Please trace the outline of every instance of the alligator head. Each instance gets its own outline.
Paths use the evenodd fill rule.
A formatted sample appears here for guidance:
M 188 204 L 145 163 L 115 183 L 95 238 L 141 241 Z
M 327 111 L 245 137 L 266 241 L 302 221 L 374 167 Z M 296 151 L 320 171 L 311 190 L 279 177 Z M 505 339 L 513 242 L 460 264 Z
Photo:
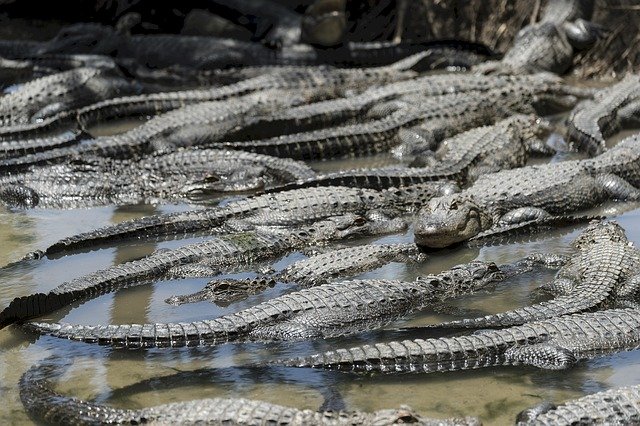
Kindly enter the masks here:
M 339 216 L 331 217 L 325 220 L 319 221 L 310 226 L 301 228 L 294 233 L 302 241 L 310 243 L 342 239 L 357 236 L 366 236 L 400 232 L 407 229 L 407 223 L 400 218 L 391 218 L 381 211 L 373 210 L 364 215 L 359 215 L 351 213 Z
M 572 243 L 573 246 L 580 250 L 587 250 L 593 245 L 601 243 L 614 242 L 627 243 L 628 241 L 624 230 L 617 222 L 607 221 L 593 221 Z
M 489 228 L 493 222 L 491 216 L 485 213 L 482 209 L 471 197 L 455 194 L 450 196 L 441 197 L 432 199 L 420 210 L 415 221 L 414 227 L 415 241 L 417 245 L 435 248 L 445 247 L 468 239 Z

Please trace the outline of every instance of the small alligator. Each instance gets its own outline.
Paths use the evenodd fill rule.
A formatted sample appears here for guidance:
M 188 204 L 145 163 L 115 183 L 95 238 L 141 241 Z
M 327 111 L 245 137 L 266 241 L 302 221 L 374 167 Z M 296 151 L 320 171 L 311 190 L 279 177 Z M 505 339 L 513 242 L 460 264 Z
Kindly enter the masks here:
M 561 74 L 567 71 L 572 63 L 575 52 L 592 46 L 597 40 L 600 31 L 598 27 L 587 21 L 592 16 L 595 0 L 556 0 L 548 3 L 544 10 L 540 21 L 527 26 L 518 32 L 512 46 L 499 62 L 489 62 L 481 64 L 473 69 L 477 72 L 492 72 L 497 71 L 511 73 L 548 71 Z
M 573 313 L 606 308 L 630 298 L 632 303 L 637 296 L 640 279 L 640 251 L 629 242 L 622 228 L 616 222 L 599 222 L 591 225 L 574 240 L 573 245 L 578 251 L 574 256 L 562 260 L 564 264 L 553 281 L 542 287 L 558 296 L 554 299 L 533 305 L 479 318 L 459 320 L 438 324 L 437 327 L 456 327 L 479 328 L 510 326 Z
M 270 191 L 320 186 L 344 186 L 379 189 L 387 188 L 393 186 L 397 187 L 439 180 L 455 180 L 461 184 L 471 183 L 480 175 L 506 169 L 524 166 L 529 157 L 533 155 L 551 155 L 554 151 L 539 138 L 550 132 L 548 124 L 536 116 L 516 115 L 492 125 L 472 129 L 441 142 L 439 148 L 429 157 L 430 152 L 422 152 L 414 163 L 428 163 L 428 167 L 413 167 L 409 168 L 396 166 L 373 169 L 346 170 L 317 176 L 307 180 L 288 184 L 271 189 Z M 424 150 L 424 147 L 412 147 L 413 155 L 418 150 Z
M 234 233 L 211 238 L 199 243 L 190 244 L 171 250 L 160 250 L 144 258 L 118 265 L 63 283 L 46 294 L 39 293 L 15 299 L 0 314 L 0 327 L 29 318 L 52 312 L 78 300 L 85 300 L 126 287 L 140 285 L 159 279 L 183 278 L 191 276 L 201 267 L 217 268 L 218 273 L 240 269 L 250 264 L 274 259 L 292 251 L 316 244 L 344 239 L 350 236 L 399 232 L 406 228 L 406 223 L 399 219 L 388 220 L 373 212 L 369 218 L 352 214 L 347 214 L 316 222 L 306 227 L 289 228 L 281 230 L 259 228 L 255 230 Z
M 141 202 L 153 202 L 185 200 L 192 203 L 199 194 L 206 193 L 248 191 L 315 176 L 315 172 L 303 163 L 293 160 L 237 151 L 183 149 L 172 153 L 155 155 L 139 160 L 114 160 L 106 158 L 90 158 L 75 161 L 69 164 L 59 164 L 34 168 L 26 173 L 0 176 L 0 202 L 12 207 L 71 208 L 113 204 L 135 204 Z M 26 198 L 20 199 L 18 194 L 24 194 Z
M 315 255 L 303 260 L 295 262 L 279 272 L 267 275 L 263 274 L 255 278 L 236 280 L 231 279 L 215 280 L 208 283 L 203 290 L 192 294 L 181 296 L 173 296 L 167 299 L 167 303 L 177 305 L 209 300 L 218 304 L 226 304 L 244 299 L 251 294 L 255 294 L 273 286 L 278 282 L 289 283 L 301 288 L 306 288 L 328 283 L 337 278 L 342 279 L 375 269 L 389 262 L 421 262 L 426 259 L 426 255 L 422 254 L 415 244 L 383 244 L 379 245 L 363 245 L 335 250 Z M 202 272 L 203 276 L 214 276 L 217 272 L 212 269 L 205 268 Z
M 337 187 L 309 188 L 255 196 L 231 202 L 225 206 L 138 218 L 62 239 L 50 246 L 43 252 L 35 252 L 25 257 L 30 258 L 38 258 L 80 249 L 84 247 L 95 247 L 117 241 L 158 236 L 183 235 L 188 233 L 221 231 L 222 226 L 233 229 L 257 226 L 273 226 L 277 227 L 296 226 L 316 220 L 347 213 L 362 214 L 376 210 L 381 210 L 389 213 L 414 210 L 425 203 L 432 197 L 457 191 L 457 187 L 449 182 L 434 182 L 401 188 L 392 188 L 380 191 L 368 189 Z
M 541 219 L 550 215 L 565 215 L 597 205 L 606 200 L 635 200 L 640 198 L 640 152 L 637 134 L 626 139 L 602 155 L 592 159 L 567 161 L 508 170 L 482 176 L 472 186 L 457 194 L 432 199 L 421 209 L 415 221 L 415 240 L 417 244 L 429 247 L 445 247 L 468 239 L 484 231 Z
M 505 365 L 526 365 L 555 370 L 568 368 L 580 361 L 622 351 L 635 350 L 640 342 L 640 311 L 633 309 L 614 309 L 590 313 L 573 314 L 545 320 L 537 321 L 514 327 L 494 330 L 481 330 L 472 334 L 446 338 L 407 340 L 358 346 L 347 349 L 337 349 L 309 356 L 276 361 L 278 365 L 319 368 L 356 372 L 375 372 L 388 373 L 421 372 L 425 373 L 455 371 Z
M 618 84 L 602 89 L 595 94 L 593 100 L 584 101 L 577 105 L 567 120 L 567 127 L 568 139 L 576 146 L 578 150 L 585 151 L 591 156 L 600 154 L 606 149 L 605 138 L 611 136 L 625 126 L 631 125 L 637 126 L 640 121 L 640 75 L 627 74 Z
M 535 425 L 540 426 L 546 425 L 551 426 L 567 426 L 581 424 L 640 424 L 640 385 L 635 385 L 607 390 L 562 403 L 561 405 L 557 406 L 549 402 L 544 402 L 532 408 L 522 411 L 516 419 L 517 426 Z
M 250 425 L 265 424 L 298 426 L 315 425 L 342 425 L 346 426 L 361 425 L 384 425 L 408 423 L 427 426 L 450 426 L 459 425 L 480 426 L 480 421 L 472 417 L 444 419 L 433 419 L 420 416 L 407 406 L 401 406 L 397 409 L 388 409 L 371 412 L 353 411 L 330 411 L 318 412 L 307 409 L 303 410 L 260 401 L 241 398 L 215 398 L 177 402 L 139 409 L 121 409 L 60 394 L 53 390 L 51 376 L 57 373 L 60 368 L 51 363 L 32 367 L 23 374 L 19 382 L 20 398 L 27 412 L 35 418 L 48 424 L 75 425 L 114 424 L 201 424 Z
M 183 323 L 147 324 L 92 326 L 34 322 L 23 325 L 28 331 L 74 340 L 131 349 L 157 347 L 206 346 L 230 342 L 297 340 L 335 337 L 379 328 L 394 320 L 431 303 L 450 297 L 470 293 L 502 280 L 503 276 L 499 268 L 493 263 L 475 261 L 455 267 L 436 275 L 425 276 L 411 282 L 384 280 L 359 280 L 323 285 L 290 293 L 220 318 Z

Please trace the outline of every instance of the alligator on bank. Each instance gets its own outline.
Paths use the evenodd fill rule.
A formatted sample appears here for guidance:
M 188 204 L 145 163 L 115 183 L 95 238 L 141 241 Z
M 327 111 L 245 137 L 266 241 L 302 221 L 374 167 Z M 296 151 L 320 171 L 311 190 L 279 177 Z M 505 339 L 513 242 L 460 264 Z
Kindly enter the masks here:
M 299 367 L 306 367 L 366 373 L 370 372 L 393 373 L 419 372 L 426 373 L 464 370 L 496 366 L 527 365 L 553 370 L 569 368 L 580 361 L 623 351 L 636 350 L 640 341 L 640 311 L 633 309 L 613 309 L 604 311 L 568 315 L 529 323 L 509 328 L 481 330 L 472 334 L 453 337 L 407 340 L 337 349 L 309 356 L 275 361 L 275 364 Z
M 241 398 L 214 398 L 171 403 L 140 409 L 121 409 L 64 395 L 54 391 L 51 377 L 61 369 L 51 363 L 32 367 L 24 373 L 19 382 L 20 398 L 27 412 L 36 419 L 51 424 L 73 425 L 114 424 L 229 424 L 248 425 L 265 424 L 301 426 L 308 425 L 381 425 L 410 423 L 418 425 L 431 426 L 464 425 L 477 426 L 481 424 L 477 419 L 469 417 L 464 418 L 436 419 L 422 417 L 405 405 L 397 409 L 388 409 L 371 412 L 355 411 L 332 411 L 318 412 L 307 409 L 303 410 L 260 401 Z
M 502 271 L 493 263 L 475 261 L 467 264 L 463 264 L 435 275 L 428 275 L 410 282 L 386 280 L 358 280 L 322 285 L 290 293 L 223 317 L 185 323 L 144 324 L 93 326 L 34 322 L 23 325 L 26 330 L 41 334 L 49 334 L 55 337 L 130 349 L 158 347 L 206 346 L 230 342 L 298 340 L 336 337 L 376 329 L 429 304 L 451 297 L 476 291 L 503 279 Z
M 567 426 L 581 424 L 640 424 L 640 385 L 635 385 L 607 390 L 562 403 L 558 406 L 548 402 L 544 402 L 532 408 L 522 411 L 516 419 L 517 426 L 542 425 Z
M 246 269 L 248 265 L 274 260 L 290 252 L 314 245 L 339 240 L 358 235 L 373 235 L 397 232 L 406 229 L 406 223 L 400 219 L 388 219 L 377 212 L 373 211 L 366 217 L 347 212 L 341 216 L 334 216 L 322 221 L 317 221 L 307 226 L 290 227 L 278 230 L 264 227 L 249 231 L 237 232 L 210 238 L 202 242 L 187 245 L 171 250 L 159 250 L 144 258 L 113 266 L 72 280 L 58 286 L 46 294 L 40 293 L 14 299 L 0 314 L 0 327 L 29 318 L 53 312 L 78 300 L 85 300 L 126 287 L 145 284 L 156 280 L 189 277 L 202 266 L 217 269 L 217 274 Z
M 541 219 L 553 215 L 566 215 L 595 206 L 606 200 L 640 200 L 640 145 L 637 135 L 628 138 L 600 156 L 591 159 L 566 161 L 497 172 L 480 177 L 472 186 L 457 194 L 431 199 L 420 211 L 415 220 L 415 240 L 417 244 L 429 247 L 443 247 L 467 240 L 484 231 Z
M 304 163 L 293 160 L 243 152 L 208 149 L 185 149 L 170 153 L 151 156 L 138 161 L 128 160 L 115 160 L 97 157 L 77 160 L 69 164 L 60 164 L 35 168 L 26 173 L 0 176 L 0 202 L 12 207 L 33 208 L 73 208 L 113 204 L 120 205 L 144 202 L 181 201 L 193 202 L 204 193 L 238 192 L 254 190 L 315 176 L 315 172 Z
M 623 127 L 632 126 L 637 127 L 640 122 L 640 75 L 628 74 L 618 83 L 609 87 L 602 89 L 595 94 L 593 100 L 585 100 L 576 106 L 567 120 L 567 128 L 568 138 L 579 150 L 584 151 L 591 155 L 599 155 L 606 149 L 605 138 L 611 136 Z
M 300 288 L 306 288 L 328 283 L 337 278 L 342 279 L 375 269 L 389 262 L 403 262 L 407 263 L 422 262 L 426 260 L 426 255 L 420 252 L 415 244 L 382 244 L 380 245 L 362 245 L 335 250 L 315 255 L 303 260 L 295 262 L 279 272 L 248 279 L 238 280 L 231 279 L 213 280 L 207 284 L 203 290 L 192 294 L 181 296 L 172 296 L 165 301 L 176 305 L 209 300 L 218 304 L 226 304 L 244 299 L 249 295 L 257 293 L 275 285 L 277 282 L 288 283 Z M 217 272 L 210 268 L 204 268 L 201 276 L 214 276 Z

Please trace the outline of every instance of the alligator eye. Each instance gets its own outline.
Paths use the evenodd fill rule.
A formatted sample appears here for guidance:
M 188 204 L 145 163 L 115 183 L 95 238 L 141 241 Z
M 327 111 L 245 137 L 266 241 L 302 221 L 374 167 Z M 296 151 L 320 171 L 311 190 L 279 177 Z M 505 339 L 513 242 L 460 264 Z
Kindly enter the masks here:
M 354 220 L 354 225 L 357 226 L 362 226 L 366 224 L 366 219 L 362 217 L 359 217 Z
M 458 208 L 458 203 L 455 201 L 453 201 L 450 205 L 450 210 L 457 210 Z

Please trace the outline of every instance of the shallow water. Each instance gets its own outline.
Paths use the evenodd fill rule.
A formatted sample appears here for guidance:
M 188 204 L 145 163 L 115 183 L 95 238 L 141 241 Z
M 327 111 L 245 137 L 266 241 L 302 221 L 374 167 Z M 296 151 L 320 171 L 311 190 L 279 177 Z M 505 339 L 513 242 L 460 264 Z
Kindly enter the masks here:
M 630 352 L 583 363 L 568 371 L 543 371 L 526 367 L 509 367 L 424 375 L 357 377 L 341 373 L 277 368 L 264 369 L 228 368 L 284 356 L 307 354 L 351 344 L 414 337 L 428 337 L 393 331 L 396 327 L 421 325 L 443 320 L 497 312 L 531 303 L 537 299 L 532 289 L 553 277 L 553 271 L 538 271 L 498 285 L 494 290 L 460 298 L 395 322 L 382 331 L 367 333 L 359 336 L 318 341 L 270 344 L 229 344 L 211 348 L 189 348 L 137 351 L 118 350 L 45 337 L 35 339 L 14 326 L 0 331 L 0 390 L 3 402 L 0 406 L 0 424 L 31 424 L 19 401 L 17 383 L 22 373 L 31 365 L 52 356 L 72 366 L 57 380 L 59 392 L 126 408 L 141 407 L 176 401 L 219 396 L 242 396 L 303 408 L 317 409 L 324 403 L 333 408 L 372 410 L 407 404 L 426 416 L 478 415 L 486 424 L 510 424 L 519 411 L 547 399 L 560 401 L 616 386 L 640 383 L 640 372 L 634 367 L 640 360 L 640 352 Z M 100 297 L 49 316 L 44 320 L 91 324 L 187 321 L 211 318 L 255 304 L 290 290 L 282 285 L 225 308 L 206 302 L 176 306 L 167 305 L 162 301 L 172 294 L 186 294 L 200 289 L 208 279 L 189 279 L 136 287 Z M 133 206 L 67 210 L 0 211 L 0 264 L 15 261 L 29 251 L 47 246 L 62 237 L 135 217 L 190 208 L 185 205 Z M 146 255 L 159 248 L 183 245 L 183 241 L 140 242 L 44 261 L 1 272 L 0 306 L 6 306 L 14 297 L 48 290 L 71 278 Z M 412 279 L 421 274 L 433 273 L 476 258 L 501 263 L 513 261 L 533 252 L 570 253 L 569 243 L 579 231 L 580 227 L 555 232 L 533 240 L 482 249 L 458 248 L 432 254 L 424 264 L 412 265 L 393 263 L 360 276 L 364 278 Z M 639 213 L 638 205 L 612 205 L 595 210 L 618 215 L 631 240 L 640 244 Z M 382 165 L 392 163 L 391 157 L 382 155 L 369 160 L 327 162 L 314 164 L 317 169 L 329 170 L 352 166 Z M 410 231 L 404 234 L 375 239 L 376 243 L 412 241 Z M 279 269 L 304 255 L 295 253 L 274 264 Z M 563 160 L 573 156 L 560 155 L 554 160 Z

